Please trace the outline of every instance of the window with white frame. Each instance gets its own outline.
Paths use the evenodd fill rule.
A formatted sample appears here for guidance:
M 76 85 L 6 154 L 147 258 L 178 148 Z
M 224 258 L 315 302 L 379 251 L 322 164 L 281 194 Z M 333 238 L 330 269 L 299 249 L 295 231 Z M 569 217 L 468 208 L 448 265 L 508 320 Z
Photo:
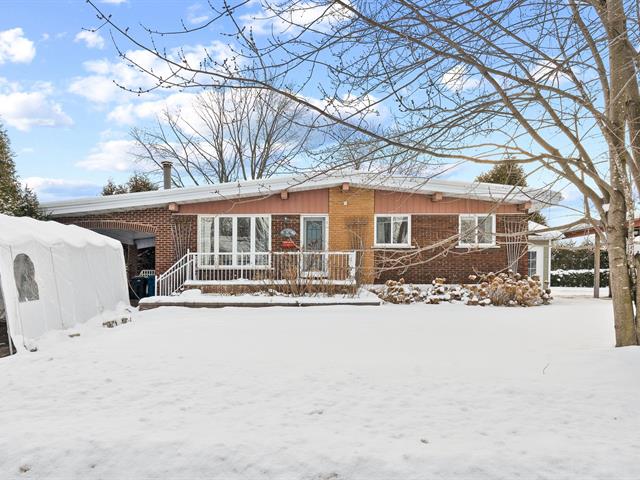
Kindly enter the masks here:
M 375 220 L 375 246 L 384 247 L 406 247 L 410 246 L 410 230 L 411 224 L 409 215 L 376 215 Z
M 220 216 L 199 216 L 198 241 L 199 256 L 201 266 L 267 266 L 269 262 L 269 253 L 271 245 L 271 225 L 270 216 L 222 215 Z
M 537 262 L 538 258 L 537 251 L 530 251 L 532 250 L 528 251 L 528 277 L 532 277 L 537 274 Z
M 459 220 L 459 246 L 481 247 L 492 246 L 496 245 L 495 219 L 495 215 L 480 214 L 476 215 L 460 215 Z

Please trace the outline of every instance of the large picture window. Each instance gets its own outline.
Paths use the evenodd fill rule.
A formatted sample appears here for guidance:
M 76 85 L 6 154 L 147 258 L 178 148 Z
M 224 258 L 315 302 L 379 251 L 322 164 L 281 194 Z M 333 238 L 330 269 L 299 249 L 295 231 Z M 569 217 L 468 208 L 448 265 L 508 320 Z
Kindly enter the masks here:
M 382 247 L 406 247 L 410 246 L 410 215 L 376 215 L 375 220 L 375 246 Z
M 200 256 L 200 266 L 236 267 L 241 266 L 269 266 L 269 253 L 271 245 L 271 224 L 269 216 L 223 216 L 200 216 L 198 230 L 198 247 L 200 253 L 210 254 Z
M 483 247 L 496 245 L 495 219 L 495 215 L 480 214 L 478 215 L 460 215 L 459 220 L 459 245 L 466 247 Z

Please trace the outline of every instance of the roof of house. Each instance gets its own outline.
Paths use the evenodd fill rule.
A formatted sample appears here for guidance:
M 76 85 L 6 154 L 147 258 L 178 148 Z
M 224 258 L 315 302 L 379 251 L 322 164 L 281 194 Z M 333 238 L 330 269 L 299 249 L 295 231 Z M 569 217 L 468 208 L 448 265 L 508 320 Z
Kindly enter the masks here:
M 528 222 L 529 240 L 555 240 L 559 239 L 563 237 L 563 233 L 560 231 L 551 227 L 536 222 L 530 221 Z
M 445 196 L 509 203 L 520 203 L 531 202 L 532 210 L 555 204 L 562 198 L 560 194 L 547 189 L 525 188 L 486 183 L 453 181 L 434 178 L 411 177 L 367 172 L 348 171 L 312 174 L 300 174 L 226 183 L 106 196 L 101 196 L 45 203 L 41 207 L 52 216 L 61 216 L 144 208 L 167 205 L 171 203 L 182 204 L 235 199 L 260 196 L 268 196 L 285 191 L 294 192 L 338 186 L 346 182 L 355 187 L 400 191 L 421 194 L 440 193 Z

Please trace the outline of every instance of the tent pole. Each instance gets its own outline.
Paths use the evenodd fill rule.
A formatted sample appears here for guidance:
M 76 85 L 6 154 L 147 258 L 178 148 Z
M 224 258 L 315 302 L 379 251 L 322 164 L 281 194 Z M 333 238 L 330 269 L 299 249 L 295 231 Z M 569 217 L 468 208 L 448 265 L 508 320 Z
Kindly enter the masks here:
M 597 231 L 595 235 L 594 260 L 594 289 L 593 294 L 594 298 L 599 298 L 600 280 L 600 252 L 601 248 L 600 243 L 600 237 Z

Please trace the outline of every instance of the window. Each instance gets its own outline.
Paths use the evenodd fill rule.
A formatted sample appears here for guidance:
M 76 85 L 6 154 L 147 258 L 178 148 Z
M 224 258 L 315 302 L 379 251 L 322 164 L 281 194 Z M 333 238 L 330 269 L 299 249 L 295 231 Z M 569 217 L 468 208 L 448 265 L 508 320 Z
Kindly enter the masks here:
M 528 251 L 528 276 L 531 277 L 537 275 L 537 251 Z
M 459 246 L 492 246 L 496 244 L 495 225 L 495 215 L 479 214 L 481 215 L 460 215 L 459 220 Z
M 269 262 L 269 254 L 271 243 L 271 224 L 269 216 L 225 216 L 199 216 L 198 241 L 199 252 L 211 254 L 200 257 L 200 266 L 227 266 L 231 267 L 246 266 L 267 266 Z
M 410 246 L 410 216 L 406 215 L 392 216 L 376 215 L 375 220 L 375 246 L 390 247 L 406 247 Z
M 39 300 L 39 289 L 35 277 L 35 268 L 33 263 L 29 256 L 25 254 L 18 254 L 14 259 L 14 278 L 18 292 L 18 299 L 20 303 Z

